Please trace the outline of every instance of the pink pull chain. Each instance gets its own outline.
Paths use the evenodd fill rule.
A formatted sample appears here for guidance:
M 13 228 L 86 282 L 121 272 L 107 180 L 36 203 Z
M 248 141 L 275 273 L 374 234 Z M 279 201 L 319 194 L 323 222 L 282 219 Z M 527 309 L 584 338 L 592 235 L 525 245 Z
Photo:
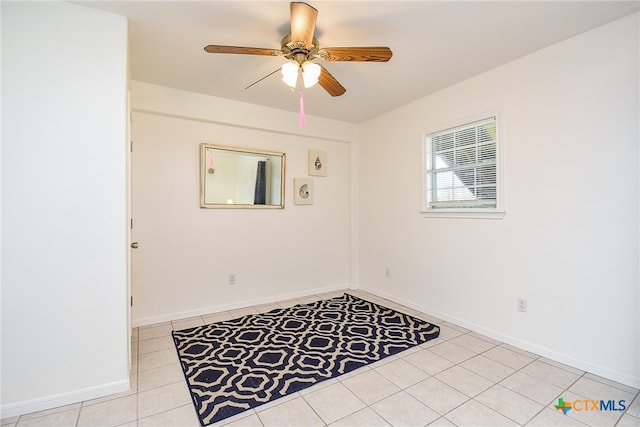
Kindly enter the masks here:
M 304 103 L 302 91 L 300 91 L 299 102 L 300 125 L 300 129 L 304 129 L 306 124 L 306 120 L 304 108 Z

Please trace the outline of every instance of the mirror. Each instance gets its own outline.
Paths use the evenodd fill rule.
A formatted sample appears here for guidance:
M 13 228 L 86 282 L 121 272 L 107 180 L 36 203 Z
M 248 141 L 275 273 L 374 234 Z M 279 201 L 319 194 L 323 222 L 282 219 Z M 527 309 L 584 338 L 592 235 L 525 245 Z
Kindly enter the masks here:
M 201 177 L 200 194 L 201 208 L 245 208 L 280 209 L 284 208 L 285 153 L 224 146 L 202 143 L 200 152 L 201 162 Z

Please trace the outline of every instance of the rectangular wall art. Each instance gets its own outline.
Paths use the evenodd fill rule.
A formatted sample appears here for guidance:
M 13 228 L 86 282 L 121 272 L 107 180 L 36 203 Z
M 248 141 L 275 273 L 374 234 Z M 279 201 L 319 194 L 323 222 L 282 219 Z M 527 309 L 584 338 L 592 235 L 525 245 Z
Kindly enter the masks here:
M 313 205 L 313 180 L 309 178 L 294 178 L 294 203 L 297 205 Z
M 308 150 L 308 174 L 311 176 L 327 176 L 327 156 L 325 151 L 315 150 Z

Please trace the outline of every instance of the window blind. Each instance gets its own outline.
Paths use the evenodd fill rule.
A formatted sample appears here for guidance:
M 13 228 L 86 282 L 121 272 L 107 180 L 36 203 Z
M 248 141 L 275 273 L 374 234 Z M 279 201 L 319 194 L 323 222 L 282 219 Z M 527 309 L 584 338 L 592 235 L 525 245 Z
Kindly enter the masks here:
M 497 203 L 496 118 L 492 117 L 487 119 L 427 135 L 426 185 L 427 197 L 427 207 L 432 209 L 453 208 L 496 208 Z

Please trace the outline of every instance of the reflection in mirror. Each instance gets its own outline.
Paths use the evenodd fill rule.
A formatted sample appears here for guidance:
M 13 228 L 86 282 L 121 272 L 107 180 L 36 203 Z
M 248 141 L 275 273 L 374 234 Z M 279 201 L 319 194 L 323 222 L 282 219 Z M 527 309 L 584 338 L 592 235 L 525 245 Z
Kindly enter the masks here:
M 284 153 L 216 145 L 202 143 L 200 152 L 201 162 L 201 208 L 284 208 L 284 185 L 285 157 Z

